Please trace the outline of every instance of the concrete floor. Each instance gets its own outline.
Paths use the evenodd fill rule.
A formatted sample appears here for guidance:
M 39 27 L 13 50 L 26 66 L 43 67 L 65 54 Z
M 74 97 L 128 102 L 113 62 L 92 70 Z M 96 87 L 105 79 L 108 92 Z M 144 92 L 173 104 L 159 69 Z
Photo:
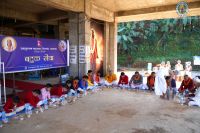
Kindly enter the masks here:
M 177 100 L 172 101 L 163 100 L 156 96 L 152 93 L 146 92 L 141 92 L 121 90 L 105 89 L 106 90 L 78 99 L 73 105 L 66 105 L 56 109 L 51 109 L 37 115 L 35 114 L 30 118 L 23 121 L 18 121 L 14 120 L 12 121 L 4 127 L 0 129 L 0 133 L 169 133 L 200 133 L 200 108 L 194 107 L 183 106 L 177 103 Z

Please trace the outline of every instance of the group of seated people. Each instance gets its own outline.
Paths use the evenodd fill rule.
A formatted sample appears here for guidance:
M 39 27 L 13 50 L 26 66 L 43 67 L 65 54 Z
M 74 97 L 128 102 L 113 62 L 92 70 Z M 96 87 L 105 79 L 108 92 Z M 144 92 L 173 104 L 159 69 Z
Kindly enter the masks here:
M 147 85 L 143 84 L 143 77 L 137 70 L 134 75 L 131 78 L 129 82 L 128 78 L 127 74 L 126 76 L 124 72 L 121 72 L 120 79 L 119 77 L 118 87 L 122 88 L 135 89 L 139 89 L 143 90 L 148 89 L 148 85 L 150 89 L 152 89 L 155 79 L 155 75 L 154 77 L 153 73 L 149 79 L 150 82 L 147 83 Z
M 117 83 L 117 77 L 115 73 L 114 75 L 110 69 L 108 73 L 103 80 L 100 76 L 100 72 L 93 74 L 92 70 L 89 70 L 87 75 L 82 76 L 82 80 L 77 77 L 67 81 L 65 86 L 58 85 L 52 86 L 51 84 L 47 84 L 44 88 L 31 91 L 18 92 L 11 97 L 7 98 L 7 101 L 3 107 L 3 110 L 0 110 L 0 120 L 6 122 L 6 118 L 11 117 L 18 116 L 21 112 L 27 113 L 27 109 L 29 112 L 34 109 L 36 113 L 45 111 L 43 109 L 48 109 L 48 105 L 53 107 L 59 105 L 63 105 L 67 102 L 71 103 L 75 102 L 77 98 L 84 96 L 91 92 L 92 93 L 102 89 L 101 86 L 122 88 L 133 89 L 148 89 L 154 91 L 156 84 L 156 73 L 152 72 L 150 76 L 148 76 L 147 81 L 147 85 L 143 84 L 143 78 L 137 70 L 134 75 L 131 77 L 130 82 L 127 75 L 122 71 Z M 196 90 L 200 85 L 200 81 L 198 86 L 196 81 L 195 83 L 188 75 L 185 75 L 181 85 L 178 91 L 181 94 L 185 96 L 183 97 L 188 97 L 187 102 L 190 105 L 196 105 L 200 106 L 200 89 Z M 171 75 L 165 77 L 166 90 L 165 95 L 166 93 L 168 100 L 172 91 L 172 97 L 173 99 L 177 92 L 176 86 L 176 82 L 172 73 Z M 30 113 L 26 115 L 30 118 Z
M 195 79 L 190 78 L 188 75 L 184 75 L 184 78 L 179 88 L 177 88 L 175 77 L 175 73 L 174 71 L 170 71 L 168 75 L 162 75 L 164 80 L 160 83 L 163 86 L 159 85 L 160 80 L 154 71 L 147 77 L 147 85 L 143 84 L 143 77 L 136 71 L 134 75 L 132 76 L 130 81 L 128 81 L 128 76 L 123 72 L 122 71 L 119 79 L 118 86 L 122 88 L 126 88 L 133 89 L 131 88 L 145 89 L 149 89 L 150 91 L 154 91 L 156 86 L 157 86 L 157 88 L 164 86 L 166 88 L 164 92 L 162 93 L 161 98 L 174 99 L 178 92 L 179 96 L 184 97 L 184 103 L 187 104 L 191 106 L 193 105 L 200 106 L 200 80 L 197 76 Z
M 160 97 L 164 99 L 166 96 L 168 100 L 172 95 L 172 99 L 176 96 L 177 92 L 180 99 L 180 103 L 183 104 L 193 105 L 200 106 L 200 81 L 198 77 L 197 77 L 193 79 L 189 76 L 186 74 L 184 75 L 184 79 L 183 79 L 179 88 L 177 88 L 176 83 L 176 71 L 169 71 L 169 72 L 166 77 L 164 70 L 163 72 L 162 67 L 156 74 L 155 78 L 154 87 L 156 95 L 160 95 Z M 149 84 L 150 82 L 149 78 L 152 76 L 149 76 L 148 78 Z
M 75 102 L 77 98 L 87 95 L 89 93 L 93 93 L 99 91 L 97 90 L 101 90 L 103 85 L 110 86 L 115 85 L 117 77 L 111 71 L 106 75 L 105 80 L 101 79 L 100 74 L 100 72 L 93 74 L 92 70 L 89 70 L 87 74 L 85 75 L 80 79 L 77 77 L 70 79 L 72 80 L 67 80 L 65 85 L 64 86 L 58 85 L 54 85 L 48 84 L 43 88 L 30 91 L 19 92 L 10 97 L 8 97 L 6 102 L 2 109 L 0 109 L 0 122 L 2 121 L 6 124 L 9 117 L 10 118 L 21 116 L 18 118 L 21 118 L 22 114 L 26 114 L 28 118 L 30 116 L 32 112 L 30 111 L 34 110 L 36 114 L 37 113 L 42 112 L 49 107 L 55 107 L 59 105 L 64 105 L 66 102 L 71 103 Z

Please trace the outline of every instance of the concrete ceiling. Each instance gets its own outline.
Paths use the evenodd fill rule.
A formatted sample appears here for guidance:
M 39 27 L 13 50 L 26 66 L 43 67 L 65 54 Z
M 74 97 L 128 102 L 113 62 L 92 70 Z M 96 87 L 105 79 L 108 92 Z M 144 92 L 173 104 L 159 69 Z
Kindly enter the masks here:
M 144 20 L 158 19 L 171 18 L 175 18 L 179 17 L 176 12 L 176 5 L 181 0 L 1 0 L 0 5 L 0 16 L 12 18 L 16 18 L 21 20 L 25 20 L 33 22 L 55 20 L 59 20 L 67 17 L 67 13 L 70 11 L 77 12 L 85 12 L 88 17 L 97 19 L 109 22 L 115 22 L 137 21 Z M 185 0 L 189 6 L 189 11 L 188 16 L 196 16 L 200 15 L 200 0 Z
M 165 6 L 177 4 L 180 0 L 92 0 L 92 2 L 93 2 L 97 5 L 105 8 L 110 10 L 114 12 L 123 11 L 132 10 L 148 8 L 153 7 L 161 6 Z M 200 1 L 198 0 L 185 0 L 189 3 L 190 2 Z
M 19 11 L 21 11 L 29 13 L 34 13 L 38 14 L 44 12 L 50 11 L 50 10 L 54 9 L 54 8 L 47 5 L 43 5 L 39 4 L 36 2 L 28 0 L 1 0 L 1 8 L 6 8 L 13 9 Z
M 57 20 L 65 19 L 68 18 L 68 13 L 65 11 L 60 10 L 52 6 L 50 6 L 47 4 L 41 4 L 41 3 L 34 0 L 1 0 L 0 5 L 0 17 L 3 17 L 10 18 L 18 20 L 27 21 L 27 22 L 16 26 L 22 26 L 37 23 L 43 23 L 53 25 L 58 25 Z

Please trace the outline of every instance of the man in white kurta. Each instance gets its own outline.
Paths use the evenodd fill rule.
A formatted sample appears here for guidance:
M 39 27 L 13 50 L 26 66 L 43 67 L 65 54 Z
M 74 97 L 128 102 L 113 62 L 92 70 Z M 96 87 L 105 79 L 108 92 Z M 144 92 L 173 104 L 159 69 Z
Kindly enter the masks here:
M 160 68 L 157 73 L 155 79 L 155 94 L 160 96 L 164 96 L 165 92 L 166 94 L 167 86 L 166 81 L 164 75 L 165 77 L 165 73 L 166 73 L 164 69 L 162 68 Z

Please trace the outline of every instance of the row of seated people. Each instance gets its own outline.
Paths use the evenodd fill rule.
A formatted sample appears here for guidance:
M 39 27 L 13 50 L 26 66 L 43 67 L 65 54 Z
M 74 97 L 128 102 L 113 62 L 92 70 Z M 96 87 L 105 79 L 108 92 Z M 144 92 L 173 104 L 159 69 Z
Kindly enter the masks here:
M 177 93 L 178 93 L 183 96 L 186 97 L 184 101 L 187 104 L 191 106 L 193 105 L 200 106 L 200 79 L 197 78 L 193 80 L 187 75 L 185 75 L 183 80 L 179 88 L 177 88 L 176 83 L 176 81 L 174 77 L 174 74 L 170 74 L 170 75 L 165 77 L 166 87 L 167 88 L 166 92 L 166 96 L 168 100 L 169 100 L 171 96 L 173 100 Z M 147 87 L 148 89 L 153 91 L 155 87 L 156 81 L 156 76 L 155 72 L 152 72 L 150 76 L 147 77 L 147 86 L 144 85 L 142 81 L 143 77 L 138 73 L 140 72 L 135 72 L 130 81 L 128 83 L 128 76 L 123 72 L 122 71 L 118 84 L 118 86 L 126 88 L 136 88 L 143 89 Z M 165 95 L 164 96 L 165 98 Z
M 17 93 L 12 96 L 7 98 L 7 101 L 3 107 L 3 109 L 0 113 L 0 120 L 4 121 L 3 120 L 3 118 L 7 117 L 8 118 L 17 116 L 22 113 L 26 113 L 26 105 L 29 104 L 29 108 L 30 110 L 34 110 L 38 113 L 39 112 L 43 112 L 45 108 L 45 105 L 49 106 L 53 106 L 62 105 L 63 101 L 71 103 L 75 101 L 78 98 L 82 96 L 87 95 L 88 92 L 95 92 L 102 88 L 97 86 L 100 84 L 96 81 L 101 81 L 98 79 L 98 75 L 95 76 L 96 80 L 95 84 L 92 82 L 90 74 L 92 73 L 92 71 L 88 71 L 88 75 L 84 75 L 80 81 L 78 77 L 76 77 L 71 80 L 67 80 L 65 86 L 52 86 L 51 84 L 47 84 L 44 88 L 31 91 L 26 91 Z M 100 78 L 100 74 L 99 77 Z
M 62 87 L 63 86 L 54 86 L 53 88 L 51 84 L 47 84 L 44 88 L 31 91 L 26 91 L 17 93 L 12 96 L 7 98 L 7 101 L 4 106 L 0 113 L 0 118 L 2 118 L 3 114 L 2 112 L 4 112 L 6 116 L 7 117 L 11 117 L 21 112 L 24 112 L 25 108 L 25 105 L 28 103 L 32 109 L 34 109 L 38 111 L 43 112 L 44 108 L 44 104 L 46 103 L 49 105 L 56 102 L 60 103 L 64 96 L 65 100 L 67 98 L 68 102 L 73 102 L 77 99 L 76 98 L 83 95 L 87 95 L 88 90 L 89 91 L 93 92 L 98 90 L 104 83 L 109 86 L 110 85 L 114 85 L 116 80 L 116 75 L 111 73 L 111 70 L 109 73 L 105 78 L 107 80 L 103 81 L 100 77 L 100 73 L 98 71 L 93 77 L 93 73 L 90 69 L 87 74 L 83 76 L 81 80 L 77 77 L 73 79 L 66 82 L 66 86 Z
M 116 81 L 117 79 L 116 75 L 111 72 L 111 71 L 106 75 L 105 80 L 100 79 L 100 74 L 98 71 L 93 77 L 93 74 L 91 70 L 89 70 L 87 75 L 84 75 L 80 81 L 78 77 L 77 77 L 73 79 L 66 82 L 66 86 L 62 87 L 63 86 L 54 86 L 53 88 L 51 84 L 47 84 L 46 87 L 45 87 L 40 90 L 36 90 L 24 92 L 20 92 L 16 94 L 11 98 L 8 98 L 3 108 L 4 111 L 0 113 L 0 118 L 2 118 L 3 114 L 3 112 L 5 112 L 6 117 L 14 116 L 19 113 L 23 111 L 24 111 L 26 102 L 30 104 L 31 109 L 35 109 L 38 111 L 43 112 L 43 109 L 46 104 L 49 105 L 56 105 L 53 103 L 62 104 L 63 100 L 63 98 L 67 100 L 69 101 L 67 102 L 73 102 L 79 97 L 87 95 L 88 92 L 93 92 L 97 91 L 102 88 L 99 86 L 111 86 L 126 87 L 143 89 L 145 85 L 144 85 L 142 81 L 142 76 L 138 73 L 140 72 L 135 72 L 130 81 L 128 81 L 128 76 L 123 72 L 121 73 L 118 84 Z M 195 90 L 196 90 L 194 86 L 193 80 L 186 75 L 185 75 L 181 85 L 179 89 L 178 88 L 179 93 L 184 93 L 188 95 L 189 97 L 194 96 Z M 149 77 L 148 77 L 147 81 L 147 85 L 152 91 L 154 88 L 155 78 L 155 74 L 153 71 Z M 173 91 L 176 92 L 176 84 L 174 79 L 169 77 L 166 80 L 169 90 L 174 89 Z M 196 104 L 196 103 L 195 99 L 190 98 L 189 104 Z
M 148 78 L 149 83 L 148 81 L 147 85 L 143 84 L 143 78 L 138 71 L 134 72 L 136 73 L 131 77 L 130 82 L 128 76 L 123 72 L 121 72 L 121 74 L 119 78 L 119 80 L 117 83 L 117 78 L 116 74 L 113 74 L 111 70 L 110 70 L 107 75 L 106 75 L 104 79 L 102 79 L 101 80 L 99 76 L 100 81 L 99 79 L 98 82 L 95 77 L 100 73 L 95 74 L 93 79 L 95 84 L 97 83 L 101 85 L 117 87 L 124 88 L 136 89 L 140 89 L 144 90 L 149 88 L 152 89 L 154 85 L 155 79 L 155 73 L 152 73 L 150 78 Z M 92 77 L 92 72 L 91 74 L 87 77 Z
M 143 84 L 143 77 L 140 73 L 136 71 L 134 75 L 131 77 L 130 82 L 128 76 L 123 72 L 121 72 L 118 83 L 117 80 L 116 74 L 113 74 L 112 71 L 109 71 L 107 75 L 105 76 L 104 80 L 100 78 L 100 73 L 97 73 L 92 76 L 93 75 L 91 70 L 89 70 L 88 73 L 88 81 L 90 84 L 91 85 L 101 85 L 117 87 L 131 89 L 143 89 L 141 90 L 148 89 L 154 92 L 156 81 L 156 73 L 154 72 L 150 73 L 152 74 L 147 77 L 147 84 Z M 169 100 L 171 96 L 173 100 L 177 93 L 186 97 L 186 103 L 189 105 L 196 105 L 200 106 L 200 97 L 199 99 L 200 93 L 200 79 L 197 83 L 197 80 L 193 81 L 188 75 L 185 75 L 180 87 L 177 88 L 176 83 L 175 76 L 174 72 L 170 73 L 169 72 L 169 76 L 165 76 L 166 88 L 167 88 L 166 93 L 167 99 Z

